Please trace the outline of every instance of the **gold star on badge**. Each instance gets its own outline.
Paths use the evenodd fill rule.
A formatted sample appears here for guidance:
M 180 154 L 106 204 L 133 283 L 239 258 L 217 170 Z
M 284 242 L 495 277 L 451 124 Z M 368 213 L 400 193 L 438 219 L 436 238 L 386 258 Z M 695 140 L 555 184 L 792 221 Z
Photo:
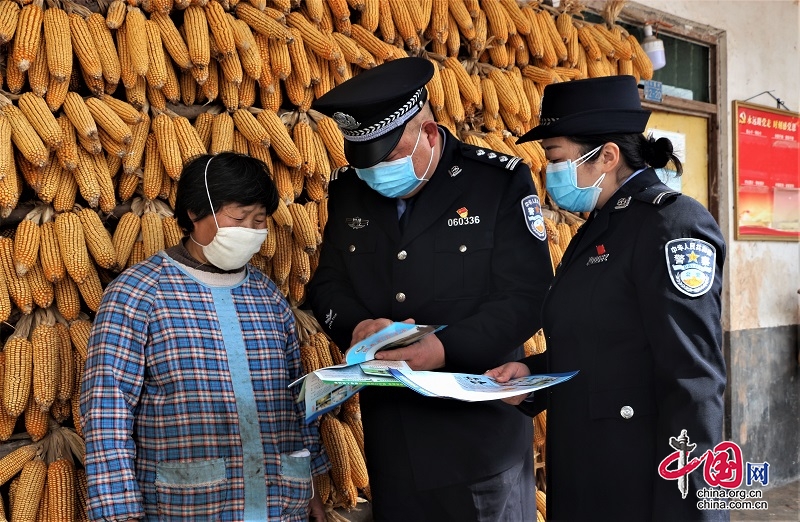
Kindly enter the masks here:
M 688 258 L 690 262 L 693 262 L 697 260 L 699 256 L 694 252 L 692 252 L 688 254 Z

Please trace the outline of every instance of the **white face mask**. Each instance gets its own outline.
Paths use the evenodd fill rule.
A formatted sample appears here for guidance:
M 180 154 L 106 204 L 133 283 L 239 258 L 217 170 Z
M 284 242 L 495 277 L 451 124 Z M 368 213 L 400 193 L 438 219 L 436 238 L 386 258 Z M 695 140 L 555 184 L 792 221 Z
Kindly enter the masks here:
M 219 227 L 207 183 L 207 171 L 212 157 L 207 163 L 204 173 L 204 180 L 209 202 L 217 229 L 217 233 L 208 245 L 201 245 L 190 235 L 190 239 L 200 246 L 208 262 L 223 270 L 235 270 L 243 267 L 260 248 L 267 235 L 267 229 L 254 229 L 246 227 Z

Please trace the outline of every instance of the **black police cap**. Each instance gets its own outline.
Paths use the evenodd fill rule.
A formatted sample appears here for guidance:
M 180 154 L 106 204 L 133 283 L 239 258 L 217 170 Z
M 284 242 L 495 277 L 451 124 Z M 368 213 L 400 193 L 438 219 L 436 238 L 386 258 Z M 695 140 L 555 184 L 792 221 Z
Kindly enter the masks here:
M 314 102 L 312 108 L 334 119 L 343 133 L 345 157 L 352 166 L 360 168 L 370 167 L 384 160 L 397 146 L 407 122 L 420 111 L 427 99 L 426 84 L 433 76 L 433 64 L 426 59 L 410 57 L 386 62 L 372 69 L 366 70 L 332 89 Z
M 554 137 L 597 135 L 616 133 L 640 133 L 644 131 L 651 111 L 642 109 L 636 80 L 633 76 L 620 75 L 563 82 L 547 85 L 543 92 L 540 119 L 540 124 L 521 136 L 516 143 L 520 143 Z

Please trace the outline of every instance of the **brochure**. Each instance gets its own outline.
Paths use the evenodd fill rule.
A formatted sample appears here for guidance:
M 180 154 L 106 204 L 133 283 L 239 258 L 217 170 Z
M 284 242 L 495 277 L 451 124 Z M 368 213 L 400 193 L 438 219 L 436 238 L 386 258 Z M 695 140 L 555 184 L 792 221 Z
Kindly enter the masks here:
M 535 375 L 514 379 L 505 383 L 499 383 L 490 377 L 483 375 L 412 370 L 405 361 L 378 361 L 373 359 L 378 350 L 408 345 L 435 331 L 439 331 L 444 326 L 413 325 L 402 323 L 393 323 L 387 327 L 350 348 L 346 353 L 345 363 L 320 369 L 310 373 L 290 384 L 290 387 L 302 382 L 299 400 L 305 400 L 306 420 L 310 421 L 333 409 L 354 395 L 366 386 L 395 386 L 406 387 L 424 396 L 453 399 L 472 402 L 494 400 L 530 393 L 571 379 L 577 372 Z
M 307 420 L 311 420 L 331 410 L 354 395 L 365 385 L 381 385 L 404 386 L 387 371 L 392 361 L 374 361 L 375 354 L 380 350 L 406 346 L 418 341 L 427 335 L 442 329 L 446 326 L 423 325 L 395 322 L 349 348 L 345 353 L 345 363 L 324 368 L 308 374 L 293 382 L 288 386 L 293 386 L 303 382 L 298 399 L 305 400 Z
M 349 348 L 345 353 L 346 364 L 351 365 L 373 360 L 376 353 L 380 350 L 407 346 L 420 340 L 427 335 L 442 330 L 445 326 L 420 325 L 397 322 L 393 322 L 388 326 Z
M 427 371 L 414 371 L 409 368 L 391 369 L 390 373 L 409 388 L 423 395 L 444 398 L 448 398 L 471 402 L 494 400 L 525 394 L 564 382 L 575 376 L 579 371 L 562 373 L 533 375 L 510 380 L 504 383 L 499 383 L 492 378 L 484 375 Z

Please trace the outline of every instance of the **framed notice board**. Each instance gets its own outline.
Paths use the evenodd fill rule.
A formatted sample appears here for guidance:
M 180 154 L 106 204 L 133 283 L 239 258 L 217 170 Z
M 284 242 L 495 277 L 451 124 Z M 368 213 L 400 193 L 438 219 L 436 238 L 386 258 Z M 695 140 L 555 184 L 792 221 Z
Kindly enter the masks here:
M 734 101 L 734 162 L 736 195 L 735 210 L 736 240 L 772 240 L 795 241 L 800 240 L 800 114 L 742 102 Z

